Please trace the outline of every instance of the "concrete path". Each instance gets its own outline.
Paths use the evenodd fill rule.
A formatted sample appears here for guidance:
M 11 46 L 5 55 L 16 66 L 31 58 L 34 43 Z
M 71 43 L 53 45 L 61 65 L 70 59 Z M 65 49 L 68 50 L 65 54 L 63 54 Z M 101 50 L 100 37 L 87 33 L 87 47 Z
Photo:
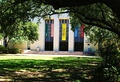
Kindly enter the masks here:
M 51 51 L 36 51 L 26 50 L 21 54 L 1 54 L 0 57 L 1 57 L 0 60 L 3 59 L 7 59 L 5 58 L 10 59 L 51 59 L 55 57 L 86 57 L 95 58 L 99 58 L 99 56 L 92 56 L 84 55 L 83 52 L 73 52 L 61 51 L 57 52 Z
M 85 55 L 81 52 L 73 52 L 61 51 L 57 52 L 51 51 L 38 51 L 40 52 L 35 51 L 25 50 L 23 54 L 0 54 L 0 60 L 13 59 L 28 59 L 43 60 L 52 60 L 57 57 L 78 57 L 78 58 L 82 57 L 97 58 L 101 58 L 98 56 L 89 56 Z
M 75 52 L 61 51 L 56 52 L 54 51 L 37 51 L 25 50 L 23 54 L 16 54 L 18 55 L 31 56 L 41 56 L 54 57 L 90 57 L 94 58 L 95 57 L 99 57 L 97 56 L 89 56 L 82 53 L 84 52 L 77 52 L 79 51 Z
M 34 51 L 28 50 L 24 50 L 23 54 L 38 54 L 51 55 L 83 55 L 83 52 L 78 51 L 80 52 L 76 51 L 78 52 L 74 52 L 62 51 L 56 51 L 58 52 L 54 51 Z

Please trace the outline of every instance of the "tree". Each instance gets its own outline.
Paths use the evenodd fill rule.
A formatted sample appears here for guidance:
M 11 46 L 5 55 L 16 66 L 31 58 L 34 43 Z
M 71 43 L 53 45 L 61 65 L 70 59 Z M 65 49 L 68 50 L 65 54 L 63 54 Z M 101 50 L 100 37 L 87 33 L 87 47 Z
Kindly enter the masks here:
M 20 3 L 24 3 L 28 1 L 33 1 L 35 3 L 39 3 L 40 4 L 44 3 L 45 4 L 52 5 L 55 9 L 67 7 L 73 7 L 80 6 L 78 7 L 85 5 L 97 3 L 103 3 L 109 7 L 117 16 L 119 18 L 120 18 L 120 14 L 119 9 L 120 11 L 120 4 L 119 6 L 120 2 L 119 0 L 108 0 L 110 1 L 106 0 L 89 0 L 91 1 L 85 0 L 75 0 L 71 1 L 65 0 L 19 0 L 21 1 L 15 0 L 13 3 L 13 5 L 16 5 Z
M 27 23 L 21 22 L 14 25 L 11 25 L 10 27 L 0 30 L 3 36 L 4 40 L 5 43 L 6 41 L 5 45 L 6 43 L 5 47 L 7 47 L 9 42 L 12 40 L 12 42 L 16 43 L 20 43 L 24 41 L 28 41 L 28 40 L 33 42 L 37 40 L 39 35 L 38 32 L 38 25 L 34 23 L 30 22 L 25 22 Z
M 12 36 L 10 36 L 13 42 L 14 39 L 15 43 L 21 42 L 21 40 L 25 40 L 25 41 L 29 40 L 29 41 L 33 42 L 37 40 L 38 40 L 38 35 L 39 37 L 38 30 L 38 25 L 36 23 L 30 22 L 25 22 L 27 23 L 23 23 L 17 24 L 18 27 L 15 31 Z
M 120 27 L 119 29 L 120 24 L 119 22 L 120 20 L 116 16 L 111 10 L 111 9 L 104 4 L 98 3 L 100 4 L 95 4 L 79 7 L 68 8 L 69 12 L 70 11 L 74 13 L 70 13 L 73 26 L 74 26 L 74 24 L 84 23 L 87 24 L 85 29 L 84 29 L 89 36 L 90 36 L 90 40 L 94 40 L 94 42 L 97 41 L 95 42 L 101 43 L 102 47 L 99 48 L 100 53 L 98 54 L 102 57 L 103 61 L 98 67 L 93 77 L 95 81 L 100 82 L 104 82 L 102 81 L 109 82 L 119 82 L 120 69 L 119 68 L 120 64 L 119 63 L 120 57 L 120 53 L 118 51 L 118 45 L 120 42 L 120 38 L 118 38 L 118 36 L 120 37 L 120 35 L 116 30 L 120 31 Z M 89 12 L 92 10 L 93 10 L 93 12 Z M 100 29 L 103 28 L 105 29 Z M 99 27 L 101 28 L 98 28 Z M 113 32 L 115 33 L 112 33 Z M 101 71 L 98 71 L 99 70 Z M 102 78 L 99 78 L 100 77 Z
M 109 7 L 108 8 L 107 2 L 99 0 L 95 1 L 93 0 L 89 2 L 90 1 L 85 2 L 87 1 L 81 1 L 84 3 L 77 3 L 76 4 L 77 0 L 72 3 L 74 4 L 71 4 L 72 1 L 67 3 L 71 3 L 66 5 L 65 5 L 66 0 L 54 1 L 57 3 L 53 4 L 55 3 L 51 2 L 55 0 L 40 0 L 42 1 L 38 0 L 34 0 L 36 1 L 30 0 L 20 0 L 22 1 L 12 0 L 13 1 L 5 0 L 7 1 L 2 1 L 1 4 L 1 16 L 0 14 L 1 18 L 1 22 L 4 22 L 0 25 L 3 27 L 9 26 L 9 25 L 13 24 L 16 20 L 18 17 L 20 20 L 21 21 L 26 21 L 30 20 L 36 16 L 40 17 L 44 17 L 48 15 L 59 13 L 60 12 L 56 12 L 51 6 L 48 6 L 41 3 L 49 4 L 53 5 L 54 8 L 59 7 L 57 8 L 62 7 L 68 6 L 70 7 L 64 9 L 71 10 L 66 12 L 71 12 L 75 14 L 81 21 L 82 19 L 82 22 L 89 24 L 95 25 L 96 27 L 96 25 L 101 28 L 107 29 L 114 32 L 120 37 L 120 30 L 119 25 L 118 25 L 120 21 L 119 20 L 119 16 L 111 10 L 113 10 L 113 9 Z M 87 21 L 84 21 L 86 20 L 92 20 L 96 22 L 98 23 L 97 24 L 95 23 L 91 23 Z M 108 18 L 109 19 L 112 21 L 115 21 L 113 22 L 112 22 L 112 26 L 110 21 L 110 25 L 108 22 L 109 22 Z M 99 18 L 101 18 L 100 20 L 96 19 L 96 17 L 97 17 L 99 16 Z M 101 25 L 103 25 L 103 24 L 107 25 L 107 28 Z M 116 25 L 117 23 L 117 29 L 115 25 L 115 28 L 113 28 L 114 24 Z M 88 4 L 92 4 L 90 3 L 95 3 L 97 4 L 87 5 Z M 81 7 L 72 7 L 76 5 Z M 85 13 L 90 13 L 86 15 L 82 15 Z M 90 14 L 93 18 L 90 18 L 89 15 Z M 98 15 L 98 16 L 95 15 L 96 11 Z M 99 2 L 98 1 L 103 3 L 96 3 Z M 63 2 L 64 4 L 60 4 Z M 116 0 L 115 0 L 116 2 L 118 1 Z M 85 6 L 86 4 L 87 6 L 87 7 Z M 98 24 L 99 21 L 100 24 Z M 83 6 L 80 5 L 85 5 Z M 112 2 L 111 4 L 113 4 Z M 90 10 L 89 8 L 90 6 Z M 98 13 L 97 11 L 98 9 Z M 78 10 L 80 11 L 77 11 Z M 87 12 L 88 11 L 90 12 Z M 12 17 L 9 17 L 10 16 Z M 84 17 L 84 20 L 83 19 Z M 111 19 L 112 17 L 112 20 Z
M 88 26 L 90 27 L 86 27 L 84 30 L 87 36 L 90 36 L 87 38 L 91 41 L 90 42 L 95 44 L 98 43 L 98 46 L 100 50 L 106 42 L 110 42 L 113 43 L 111 42 L 116 43 L 116 45 L 120 44 L 119 42 L 120 40 L 116 34 L 110 31 L 106 30 L 93 26 Z M 119 49 L 119 46 L 118 47 Z
M 74 18 L 71 19 L 75 20 L 74 19 L 80 20 L 75 22 L 81 22 L 88 25 L 96 26 L 101 28 L 106 29 L 115 33 L 120 37 L 120 27 L 119 29 L 120 25 L 120 21 L 116 16 L 111 10 L 111 9 L 104 4 L 94 4 L 90 5 L 78 7 L 74 7 L 70 8 L 67 9 L 70 11 L 70 16 Z M 93 12 L 90 11 L 93 10 Z
M 118 0 L 89 0 L 91 1 L 85 0 L 75 0 L 71 1 L 65 0 L 5 0 L 0 2 L 0 24 L 2 33 L 6 33 L 7 32 L 2 32 L 6 29 L 10 30 L 10 28 L 14 27 L 15 32 L 14 33 L 15 37 L 18 37 L 19 33 L 21 36 L 22 30 L 20 30 L 17 34 L 16 28 L 19 27 L 15 25 L 17 24 L 18 26 L 20 22 L 23 21 L 23 25 L 26 22 L 31 21 L 31 19 L 37 16 L 38 17 L 43 18 L 47 16 L 48 15 L 63 13 L 70 13 L 70 15 L 72 18 L 76 18 L 78 23 L 80 22 L 88 25 L 86 26 L 89 26 L 90 25 L 99 27 L 105 29 L 109 30 L 117 34 L 119 37 L 120 39 L 120 11 L 119 13 L 120 7 L 120 1 Z M 105 46 L 102 54 L 104 59 L 106 59 L 105 61 L 105 65 L 111 66 L 111 68 L 118 66 L 118 70 L 119 70 L 119 61 L 115 62 L 116 60 L 120 60 L 119 58 L 117 58 L 119 54 L 118 53 L 115 45 L 115 48 L 113 43 L 109 45 Z M 61 9 L 57 11 L 53 9 L 53 7 L 56 9 L 61 8 Z M 98 33 L 100 32 L 102 33 L 98 28 Z M 116 74 L 120 71 L 117 71 L 115 74 L 116 77 Z M 22 28 L 26 30 L 28 29 L 26 28 Z M 111 71 L 109 75 L 113 75 L 111 73 Z M 114 68 L 112 72 L 113 74 L 114 70 Z M 52 5 L 53 6 L 48 6 L 48 5 Z M 25 38 L 27 37 L 24 34 Z M 111 58 L 109 60 L 107 58 Z M 28 31 L 27 31 L 28 33 L 30 32 Z M 110 35 L 113 36 L 113 35 L 114 34 Z M 110 61 L 110 63 L 108 62 L 109 61 Z M 116 81 L 111 81 L 114 82 Z M 76 22 L 75 24 L 77 24 Z M 11 33 L 10 35 L 12 35 Z M 111 78 L 113 78 L 112 76 Z M 66 11 L 63 11 L 64 10 Z M 114 59 L 111 59 L 112 58 Z
M 89 0 L 91 1 L 85 0 L 75 0 L 71 1 L 65 0 L 43 0 L 44 3 L 47 4 L 51 5 L 56 9 L 63 7 L 73 7 L 80 6 L 78 7 L 90 4 L 99 3 L 103 3 L 107 5 L 117 16 L 119 18 L 120 18 L 120 14 L 119 9 L 120 11 L 120 4 L 119 6 L 120 2 L 119 0 L 108 0 L 110 1 L 106 0 Z M 38 0 L 36 0 L 36 1 L 37 1 Z M 92 10 L 91 11 L 92 13 Z
M 36 16 L 40 17 L 44 17 L 48 15 L 59 13 L 61 12 L 59 11 L 60 12 L 56 12 L 56 10 L 54 10 L 51 6 L 47 6 L 50 5 L 51 5 L 56 9 L 61 8 L 61 7 L 66 10 L 66 9 L 70 9 L 69 10 L 74 8 L 75 10 L 75 11 L 71 10 L 73 11 L 69 11 L 67 12 L 72 12 L 77 15 L 79 15 L 78 19 L 80 17 L 81 13 L 82 12 L 78 12 L 76 13 L 76 10 L 80 9 L 84 7 L 85 10 L 91 12 L 96 13 L 96 9 L 101 12 L 97 12 L 97 13 L 102 14 L 100 13 L 104 13 L 103 10 L 106 10 L 105 14 L 108 14 L 110 11 L 110 13 L 105 19 L 108 18 L 106 19 L 111 19 L 111 16 L 115 15 L 114 16 L 115 20 L 114 22 L 120 23 L 119 22 L 120 15 L 119 8 L 120 8 L 119 5 L 120 1 L 118 0 L 113 0 L 115 1 L 111 0 L 110 1 L 104 0 L 90 0 L 92 1 L 81 0 L 77 1 L 79 0 L 72 1 L 64 0 L 58 0 L 60 1 L 54 0 L 19 0 L 21 1 L 15 0 L 6 0 L 1 2 L 1 9 L 2 13 L 0 15 L 1 15 L 1 22 L 2 22 L 4 22 L 5 24 L 3 25 L 3 23 L 2 24 L 3 26 L 2 27 L 5 27 L 6 24 L 6 18 L 7 16 L 9 23 L 8 21 L 8 25 L 13 24 L 16 19 L 16 18 L 20 18 L 20 20 L 25 21 L 31 20 L 31 18 L 34 18 Z M 120 38 L 120 29 L 119 27 L 115 28 L 110 28 L 111 29 L 102 26 L 102 25 L 98 24 L 101 25 L 98 27 L 102 28 L 107 29 L 112 31 L 118 35 Z M 98 20 L 95 20 L 96 15 L 94 14 L 91 15 L 95 18 L 91 20 L 93 20 L 98 22 Z M 104 24 L 105 22 L 103 20 L 99 20 Z M 87 5 L 92 9 L 87 8 L 84 6 L 88 6 Z M 94 22 L 92 25 L 96 26 L 96 25 Z M 108 27 L 112 27 L 111 26 L 111 25 L 109 26 L 109 24 L 108 23 Z M 12 18 L 8 16 L 11 15 L 12 17 Z M 86 18 L 84 19 L 89 20 L 91 19 L 87 19 Z M 2 20 L 3 18 L 5 20 L 3 21 Z M 83 22 L 86 23 L 88 24 L 88 22 Z M 91 8 L 90 6 L 89 4 L 91 4 Z M 103 18 L 102 15 L 101 18 Z M 11 19 L 12 21 L 12 22 L 10 21 Z M 97 6 L 95 5 L 98 4 Z M 114 15 L 109 15 L 112 14 Z M 46 5 L 47 3 L 48 5 Z M 115 25 L 112 26 L 113 27 Z M 63 8 L 64 7 L 66 8 Z
M 34 9 L 34 6 L 38 6 L 39 8 L 39 4 L 33 4 L 34 2 L 29 1 L 22 4 L 23 3 L 14 6 L 12 3 L 15 1 L 13 0 L 3 0 L 5 1 L 1 1 L 0 4 L 0 25 L 1 29 L 0 27 L 0 32 L 2 35 L 4 39 L 4 42 L 6 42 L 6 47 L 8 43 L 12 38 L 12 41 L 14 37 L 14 41 L 16 40 L 17 42 L 18 38 L 20 41 L 20 39 L 24 39 L 32 41 L 32 42 L 38 39 L 38 34 L 37 32 L 38 28 L 37 28 L 38 26 L 34 24 L 30 23 L 30 20 L 31 22 L 33 18 L 36 17 L 36 11 L 39 9 L 35 8 L 37 9 Z M 34 36 L 31 36 L 32 35 Z

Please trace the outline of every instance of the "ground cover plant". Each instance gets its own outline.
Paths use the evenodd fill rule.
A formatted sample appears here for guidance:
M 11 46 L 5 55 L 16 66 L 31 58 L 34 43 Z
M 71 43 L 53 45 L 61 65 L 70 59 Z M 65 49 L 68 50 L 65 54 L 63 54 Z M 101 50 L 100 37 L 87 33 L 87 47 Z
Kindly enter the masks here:
M 51 60 L 32 59 L 8 59 L 0 60 L 0 80 L 8 81 L 21 82 L 93 82 L 92 79 L 92 72 L 101 61 L 101 58 L 93 58 L 75 57 L 56 57 Z

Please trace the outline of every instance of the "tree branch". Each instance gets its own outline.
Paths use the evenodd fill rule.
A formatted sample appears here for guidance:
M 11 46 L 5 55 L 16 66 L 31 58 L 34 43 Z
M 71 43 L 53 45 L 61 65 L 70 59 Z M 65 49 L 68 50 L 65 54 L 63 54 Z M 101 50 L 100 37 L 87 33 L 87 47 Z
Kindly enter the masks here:
M 106 18 L 103 10 L 99 4 L 97 2 L 96 4 L 101 11 L 102 15 L 104 21 L 106 21 Z M 101 3 L 101 5 L 102 5 L 102 4 Z
M 112 27 L 107 26 L 103 24 L 99 24 L 94 22 L 91 22 L 84 18 L 85 17 L 80 14 L 79 15 L 77 14 L 74 15 L 79 18 L 82 22 L 89 25 L 96 26 L 100 28 L 110 30 L 108 31 L 115 32 L 120 38 L 120 30 L 118 30 Z
M 85 0 L 70 0 L 72 1 L 64 0 L 45 0 L 44 3 L 47 4 L 51 5 L 56 9 L 63 7 L 73 7 L 78 6 L 91 4 L 99 2 L 103 2 L 103 0 L 89 0 L 91 1 Z
M 71 10 L 69 11 L 72 12 L 76 14 L 76 15 L 80 15 L 79 14 L 85 18 L 85 20 L 89 21 L 90 23 L 90 21 L 99 23 L 104 25 L 108 27 L 106 28 L 110 28 L 114 26 L 112 24 L 107 22 L 107 21 L 104 20 L 106 19 L 102 19 L 91 17 L 85 16 L 85 14 L 81 14 L 81 11 L 79 11 L 74 8 Z

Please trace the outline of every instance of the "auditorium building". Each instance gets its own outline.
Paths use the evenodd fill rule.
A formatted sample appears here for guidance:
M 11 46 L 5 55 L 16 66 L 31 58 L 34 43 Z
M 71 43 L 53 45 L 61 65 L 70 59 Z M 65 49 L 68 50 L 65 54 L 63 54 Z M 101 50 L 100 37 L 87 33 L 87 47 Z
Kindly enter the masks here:
M 89 43 L 92 50 L 93 51 L 97 50 L 98 48 L 98 46 L 93 44 L 88 41 L 87 37 L 84 32 L 83 29 L 86 27 L 83 25 L 77 26 L 76 25 L 74 30 L 75 31 L 71 30 L 71 26 L 69 18 L 69 15 L 67 14 L 63 14 L 59 15 L 53 15 L 49 18 L 43 19 L 40 20 L 39 27 L 39 39 L 33 43 L 30 44 L 30 48 L 31 50 L 48 51 L 67 51 L 71 52 L 78 51 L 86 51 Z

